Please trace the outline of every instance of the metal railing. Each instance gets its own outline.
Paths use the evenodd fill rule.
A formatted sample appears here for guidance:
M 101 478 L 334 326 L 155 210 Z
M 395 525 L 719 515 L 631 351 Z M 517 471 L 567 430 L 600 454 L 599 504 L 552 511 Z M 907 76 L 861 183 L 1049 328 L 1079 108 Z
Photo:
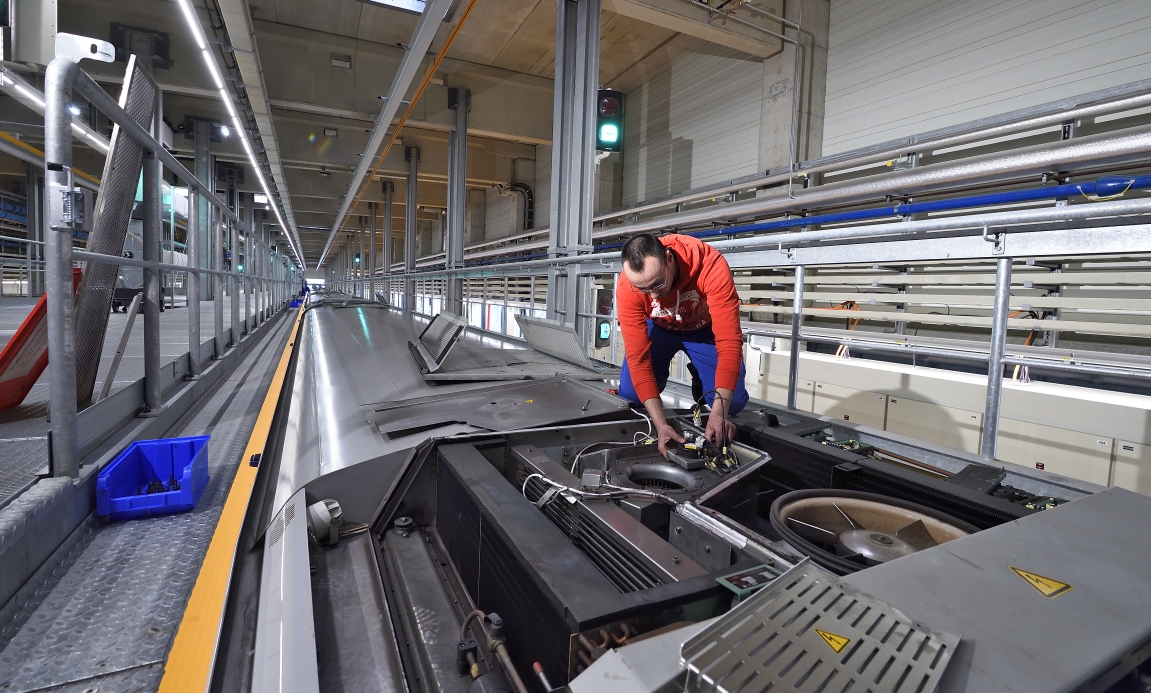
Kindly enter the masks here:
M 48 310 L 49 384 L 52 419 L 52 474 L 77 478 L 79 471 L 74 303 L 72 299 L 72 268 L 76 262 L 135 266 L 143 269 L 144 345 L 143 415 L 156 415 L 163 407 L 160 346 L 160 273 L 178 273 L 184 278 L 189 296 L 200 296 L 199 281 L 202 275 L 213 279 L 214 328 L 213 358 L 220 356 L 244 335 L 285 307 L 299 286 L 294 269 L 281 254 L 275 254 L 268 238 L 254 239 L 263 231 L 248 224 L 189 171 L 75 63 L 58 57 L 49 64 L 45 78 L 45 193 L 47 200 L 45 269 Z M 119 136 L 130 138 L 143 147 L 144 195 L 143 258 L 129 258 L 74 250 L 72 240 L 77 221 L 68 207 L 74 193 L 72 162 L 72 118 L 68 108 L 74 89 L 116 124 Z M 165 167 L 190 188 L 188 214 L 188 266 L 165 263 L 160 260 L 161 182 Z M 200 336 L 200 300 L 190 302 L 188 313 L 188 378 L 197 378 L 204 364 Z M 242 232 L 252 254 L 242 272 L 224 269 L 223 231 L 225 227 Z M 201 199 L 207 206 L 209 224 L 215 238 L 212 267 L 198 267 Z M 223 326 L 224 284 L 232 298 L 230 328 L 226 335 Z M 156 102 L 153 122 L 163 121 Z M 244 295 L 243 321 L 240 316 L 240 294 Z

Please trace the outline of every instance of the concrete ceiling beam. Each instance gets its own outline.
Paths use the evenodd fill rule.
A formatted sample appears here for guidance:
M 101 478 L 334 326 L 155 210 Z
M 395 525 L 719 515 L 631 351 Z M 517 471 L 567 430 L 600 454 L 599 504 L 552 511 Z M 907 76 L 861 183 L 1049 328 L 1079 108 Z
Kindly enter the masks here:
M 782 45 L 780 39 L 760 30 L 734 22 L 712 17 L 712 11 L 691 3 L 686 0 L 603 0 L 603 9 L 660 27 L 692 36 L 762 58 L 767 58 L 780 52 Z M 783 33 L 780 24 L 749 12 L 743 12 L 741 18 L 778 34 Z

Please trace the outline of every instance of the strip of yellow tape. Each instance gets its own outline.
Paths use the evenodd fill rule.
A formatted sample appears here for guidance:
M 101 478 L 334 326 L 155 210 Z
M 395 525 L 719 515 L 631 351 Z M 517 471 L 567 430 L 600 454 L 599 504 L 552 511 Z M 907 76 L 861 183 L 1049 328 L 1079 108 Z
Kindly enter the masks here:
M 286 375 L 293 345 L 296 341 L 305 310 L 300 309 L 243 455 L 174 640 L 159 689 L 160 693 L 205 692 L 210 684 L 240 534 L 259 468 L 246 463 L 252 455 L 263 452 Z

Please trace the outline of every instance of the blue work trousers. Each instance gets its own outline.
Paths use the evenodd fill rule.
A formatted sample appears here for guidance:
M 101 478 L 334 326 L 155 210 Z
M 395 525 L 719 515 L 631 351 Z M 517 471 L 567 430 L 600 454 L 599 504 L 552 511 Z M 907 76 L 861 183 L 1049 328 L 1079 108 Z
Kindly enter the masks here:
M 707 402 L 710 407 L 714 398 L 715 376 L 718 358 L 714 335 L 710 326 L 691 332 L 673 332 L 654 325 L 652 321 L 648 320 L 648 335 L 651 342 L 651 363 L 659 391 L 663 391 L 669 378 L 671 361 L 678 352 L 683 351 L 698 373 Z M 741 361 L 740 374 L 728 413 L 737 415 L 750 400 L 744 384 L 745 369 Z M 632 384 L 628 364 L 625 358 L 620 379 L 619 395 L 636 404 L 641 404 Z

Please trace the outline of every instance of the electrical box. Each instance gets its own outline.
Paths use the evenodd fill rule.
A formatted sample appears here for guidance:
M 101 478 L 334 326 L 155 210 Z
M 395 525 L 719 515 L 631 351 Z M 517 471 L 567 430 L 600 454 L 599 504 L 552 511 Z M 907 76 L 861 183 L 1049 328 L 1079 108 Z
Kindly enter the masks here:
M 1151 446 L 1116 439 L 1114 449 L 1114 463 L 1111 484 L 1122 488 L 1146 495 L 1151 496 Z
M 783 405 L 787 405 L 788 381 L 788 376 L 774 373 L 766 373 L 761 377 L 759 398 L 768 402 Z M 800 378 L 797 383 L 796 409 L 806 411 L 813 411 L 814 381 L 808 379 Z
M 834 418 L 883 430 L 885 425 L 887 408 L 887 395 L 819 382 L 817 382 L 814 389 L 813 412 Z
M 1108 485 L 1111 477 L 1111 467 L 1113 439 L 1061 428 L 1006 418 L 1001 418 L 997 450 L 997 459 L 1104 486 Z
M 900 397 L 889 397 L 887 411 L 887 431 L 954 448 L 971 453 L 979 453 L 982 422 L 981 413 Z

